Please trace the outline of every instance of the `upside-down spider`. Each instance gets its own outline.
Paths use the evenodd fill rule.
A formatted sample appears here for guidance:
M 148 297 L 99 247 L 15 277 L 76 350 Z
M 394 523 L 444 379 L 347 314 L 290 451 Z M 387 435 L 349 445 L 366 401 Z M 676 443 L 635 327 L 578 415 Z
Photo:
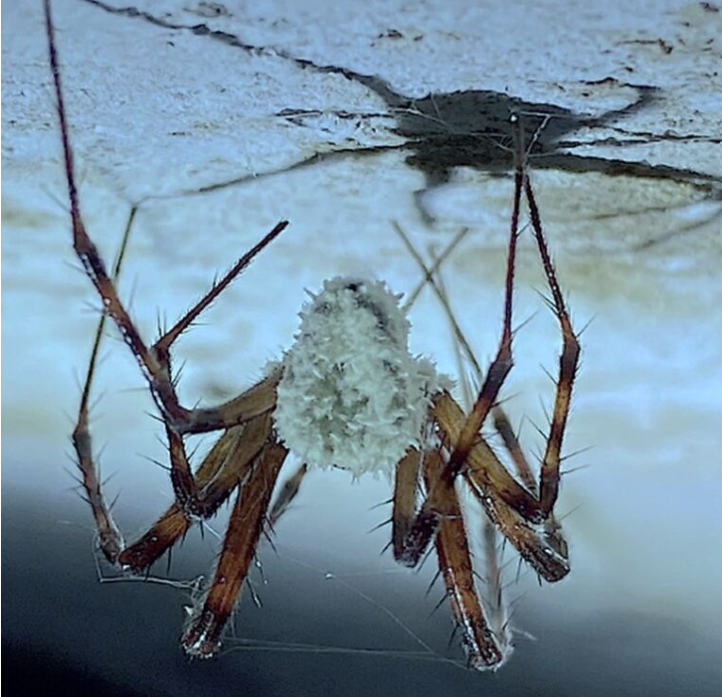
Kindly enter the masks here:
M 295 495 L 308 466 L 337 466 L 357 475 L 367 471 L 394 471 L 392 548 L 395 558 L 404 565 L 416 566 L 433 543 L 470 667 L 480 670 L 499 668 L 511 651 L 510 641 L 486 622 L 475 583 L 464 517 L 456 488 L 464 485 L 478 500 L 491 521 L 542 578 L 556 582 L 569 572 L 566 543 L 553 513 L 559 487 L 560 456 L 580 350 L 549 255 L 519 136 L 507 261 L 503 328 L 499 346 L 468 415 L 449 392 L 449 381 L 438 374 L 432 362 L 410 355 L 407 344 L 409 323 L 397 297 L 380 281 L 334 277 L 304 307 L 294 345 L 268 369 L 263 379 L 241 395 L 215 408 L 184 408 L 179 402 L 171 366 L 170 347 L 250 262 L 288 226 L 282 221 L 231 268 L 186 315 L 149 347 L 141 337 L 118 296 L 113 281 L 84 226 L 81 215 L 49 1 L 45 0 L 46 27 L 69 197 L 74 249 L 103 303 L 138 362 L 159 411 L 167 437 L 175 502 L 139 540 L 127 547 L 103 497 L 93 458 L 88 422 L 88 398 L 102 325 L 98 331 L 73 439 L 85 493 L 96 521 L 99 548 L 110 563 L 131 572 L 142 572 L 180 540 L 195 521 L 207 519 L 234 493 L 236 497 L 214 575 L 185 627 L 181 643 L 190 656 L 207 657 L 215 654 L 267 522 L 276 519 Z M 522 195 L 526 198 L 531 224 L 563 338 L 553 414 L 538 485 L 496 398 L 512 366 L 512 306 L 516 252 Z M 212 431 L 224 431 L 194 473 L 185 450 L 185 436 Z M 489 415 L 516 465 L 518 477 L 512 476 L 480 432 Z M 272 494 L 282 466 L 290 451 L 303 462 L 272 503 Z

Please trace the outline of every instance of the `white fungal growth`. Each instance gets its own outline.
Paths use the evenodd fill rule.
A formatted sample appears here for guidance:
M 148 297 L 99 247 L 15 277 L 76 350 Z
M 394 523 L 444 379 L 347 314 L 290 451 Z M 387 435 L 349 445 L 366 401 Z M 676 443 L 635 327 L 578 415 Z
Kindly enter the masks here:
M 418 444 L 433 395 L 449 383 L 438 375 L 432 361 L 412 356 L 408 349 L 409 322 L 399 306 L 400 295 L 393 295 L 383 282 L 337 277 L 326 281 L 320 293 L 305 304 L 300 313 L 301 323 L 293 345 L 282 360 L 283 376 L 277 388 L 278 397 L 275 418 L 277 434 L 287 447 L 311 465 L 334 466 L 350 470 L 356 476 L 366 472 L 390 471 L 411 444 Z

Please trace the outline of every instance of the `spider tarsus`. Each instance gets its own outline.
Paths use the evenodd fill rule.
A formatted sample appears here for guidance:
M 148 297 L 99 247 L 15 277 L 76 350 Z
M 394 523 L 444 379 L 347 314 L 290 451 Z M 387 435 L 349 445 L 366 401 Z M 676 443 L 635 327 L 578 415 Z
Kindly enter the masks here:
M 439 514 L 429 508 L 420 511 L 412 526 L 403 538 L 399 547 L 394 547 L 394 555 L 397 562 L 410 568 L 416 567 L 428 548 L 433 538 L 433 534 L 439 524 Z
M 198 617 L 192 620 L 190 625 L 185 631 L 181 639 L 181 645 L 186 653 L 190 658 L 207 659 L 214 657 L 217 653 L 221 644 L 221 636 L 226 622 L 220 622 L 213 612 L 205 609 Z

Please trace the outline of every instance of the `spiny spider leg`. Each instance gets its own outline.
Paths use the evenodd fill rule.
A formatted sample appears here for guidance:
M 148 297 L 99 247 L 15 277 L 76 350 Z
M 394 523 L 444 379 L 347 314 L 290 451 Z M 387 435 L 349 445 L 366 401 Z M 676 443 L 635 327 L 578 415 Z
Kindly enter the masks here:
M 250 473 L 253 462 L 270 438 L 271 422 L 270 415 L 264 414 L 252 419 L 247 423 L 227 430 L 213 446 L 195 472 L 195 477 L 204 502 L 204 517 L 211 517 L 237 486 L 243 486 Z M 146 569 L 183 537 L 194 523 L 178 502 L 174 502 L 162 516 L 139 539 L 120 554 L 118 562 L 133 572 L 140 572 Z
M 475 526 L 483 541 L 483 577 L 485 589 L 483 593 L 477 591 L 481 606 L 485 613 L 488 625 L 495 637 L 499 648 L 509 656 L 513 647 L 512 637 L 509 626 L 510 619 L 504 591 L 503 577 L 500 565 L 500 551 L 498 543 L 498 530 L 488 515 L 484 515 L 481 521 Z M 483 378 L 479 364 L 454 314 L 445 285 L 444 277 L 439 268 L 438 276 L 429 280 L 436 286 L 437 294 L 455 336 L 455 350 L 457 366 L 457 373 L 460 377 L 464 405 L 471 404 L 473 390 L 464 363 L 464 358 L 470 361 L 474 369 L 477 384 L 481 384 Z M 501 406 L 497 404 L 492 411 L 496 430 L 502 437 L 503 443 L 508 443 L 497 426 L 497 417 L 501 418 L 499 426 L 506 427 L 514 435 L 507 417 Z M 527 463 L 518 442 L 517 447 L 522 460 L 522 472 L 517 468 L 517 474 L 523 482 L 524 467 Z M 431 257 L 434 262 L 437 256 L 431 247 Z M 534 478 L 530 470 L 528 474 L 535 487 Z M 517 463 L 512 453 L 512 459 Z
M 549 303 L 554 310 L 561 327 L 563 341 L 552 421 L 541 469 L 538 491 L 539 505 L 544 524 L 543 540 L 539 545 L 539 534 L 521 520 L 519 514 L 530 520 L 522 509 L 508 510 L 507 502 L 499 502 L 499 491 L 486 486 L 470 466 L 464 473 L 490 516 L 520 552 L 546 580 L 555 581 L 569 571 L 567 545 L 553 512 L 559 489 L 561 450 L 570 407 L 572 391 L 580 354 L 580 346 L 571 324 L 544 235 L 539 211 L 529 176 L 523 176 L 523 187 L 529 210 L 532 228 L 552 297 Z M 521 122 L 517 120 L 517 148 L 520 153 L 523 132 Z M 522 156 L 518 155 L 517 167 L 527 171 Z M 515 438 L 510 443 L 513 449 L 518 445 Z M 530 489 L 536 495 L 537 487 Z M 514 533 L 510 538 L 508 532 Z
M 171 480 L 177 501 L 188 514 L 203 518 L 210 517 L 217 506 L 211 490 L 203 489 L 195 480 L 191 472 L 184 445 L 184 436 L 180 433 L 164 417 L 164 423 L 169 446 L 169 451 L 171 462 Z M 253 422 L 266 423 L 269 434 L 271 426 L 270 415 L 276 401 L 275 389 L 280 378 L 280 371 L 276 371 L 239 396 L 216 409 L 202 410 L 207 413 L 217 411 L 221 414 L 225 407 L 230 406 L 236 416 L 242 415 L 243 418 L 239 426 Z M 229 430 L 237 427 L 229 425 Z
M 502 333 L 497 354 L 488 369 L 484 381 L 474 404 L 465 422 L 459 437 L 450 456 L 443 476 L 452 481 L 458 474 L 477 439 L 482 425 L 497 399 L 498 393 L 513 365 L 512 344 L 512 309 L 517 242 L 519 234 L 519 222 L 521 194 L 526 175 L 522 159 L 518 156 L 515 172 L 515 182 L 509 241 L 505 287 L 505 297 Z
M 267 423 L 255 418 L 249 424 L 228 430 L 217 442 L 196 471 L 195 476 L 199 486 L 208 492 L 208 507 L 210 517 L 237 486 L 244 486 L 250 474 L 253 462 L 268 440 Z M 148 568 L 187 534 L 194 521 L 190 519 L 176 502 L 135 542 L 120 553 L 117 562 L 133 573 L 140 573 Z M 268 515 L 268 527 L 272 530 L 298 493 L 309 466 L 304 463 L 288 478 L 279 491 Z
M 561 324 L 563 337 L 563 344 L 553 424 L 547 445 L 547 452 L 545 456 L 551 485 L 547 490 L 550 501 L 545 503 L 542 495 L 540 505 L 543 516 L 546 540 L 562 558 L 563 567 L 567 562 L 567 546 L 559 526 L 552 513 L 558 492 L 561 445 L 571 398 L 572 385 L 578 364 L 580 347 L 571 325 L 569 318 L 549 254 L 547 244 L 543 232 L 539 212 L 529 176 L 524 177 L 524 188 L 533 229 L 548 282 L 552 291 L 552 306 Z M 519 442 L 504 411 L 497 405 L 492 411 L 494 425 L 513 461 L 520 479 L 524 485 L 535 497 L 540 498 L 539 488 Z M 435 279 L 429 278 L 431 285 L 438 295 L 462 347 L 479 374 L 479 367 L 446 299 Z M 520 146 L 522 138 L 521 123 L 518 121 L 517 140 L 518 153 L 522 153 Z M 521 157 L 527 158 L 529 151 L 528 147 Z M 424 267 L 422 259 L 416 254 L 417 260 Z M 544 465 L 540 478 L 544 479 Z M 547 578 L 546 573 L 539 571 Z
M 395 521 L 400 526 L 394 549 L 397 559 L 412 567 L 418 563 L 438 527 L 441 500 L 461 471 L 489 516 L 525 559 L 548 581 L 558 580 L 568 573 L 567 547 L 551 511 L 558 491 L 559 455 L 578 358 L 579 346 L 573 333 L 549 257 L 533 192 L 525 172 L 525 165 L 518 136 L 514 195 L 506 279 L 506 293 L 503 330 L 498 351 L 470 413 L 467 417 L 446 391 L 435 398 L 431 413 L 450 451 L 449 459 L 438 482 L 428 493 L 415 519 L 409 523 L 406 509 L 400 509 Z M 535 235 L 564 335 L 564 347 L 560 361 L 560 372 L 552 430 L 547 446 L 546 469 L 549 473 L 549 483 L 545 484 L 545 467 L 542 468 L 540 491 L 552 491 L 544 507 L 536 495 L 536 485 L 530 491 L 519 484 L 503 466 L 480 432 L 481 425 L 493 406 L 499 391 L 512 365 L 511 343 L 512 339 L 511 318 L 515 251 L 522 190 L 528 199 Z M 504 440 L 513 456 L 521 448 L 509 428 Z M 531 523 L 544 523 L 543 535 L 533 527 Z M 412 475 L 399 472 L 398 477 Z
M 506 413 L 498 406 L 492 410 L 492 416 L 494 428 L 501 438 L 504 446 L 509 454 L 514 465 L 518 476 L 526 489 L 534 495 L 538 497 L 538 490 L 537 483 L 529 463 L 521 447 L 518 437 L 513 428 Z
M 427 283 L 431 286 L 441 304 L 450 323 L 454 334 L 466 357 L 470 362 L 478 381 L 482 382 L 483 374 L 480 366 L 457 320 L 439 280 L 434 275 L 439 268 L 442 262 L 459 241 L 461 235 L 457 235 L 439 257 L 435 259 L 432 268 L 427 267 L 422 257 L 402 228 L 398 224 L 394 224 L 395 229 L 424 274 L 424 280 L 419 284 L 419 288 Z M 520 479 L 529 492 L 536 495 L 537 491 L 537 483 L 530 466 L 520 446 L 507 415 L 502 407 L 497 404 L 492 409 L 492 415 L 495 429 L 500 436 L 511 456 Z M 412 303 L 408 300 L 406 306 Z
M 439 565 L 455 619 L 462 633 L 462 641 L 470 667 L 476 669 L 495 669 L 504 661 L 505 653 L 486 621 L 475 585 L 472 565 L 465 524 L 457 494 L 453 485 L 447 486 L 442 481 L 445 463 L 438 451 L 433 451 L 427 454 L 425 465 L 426 490 L 437 489 L 443 493 L 438 497 L 440 518 L 437 533 L 434 541 Z
M 432 489 L 428 492 L 423 504 L 405 538 L 402 553 L 397 559 L 406 565 L 415 566 L 427 548 L 438 526 L 439 518 L 438 510 L 445 490 L 451 487 L 464 466 L 471 450 L 478 441 L 481 425 L 494 404 L 500 389 L 513 364 L 511 349 L 512 335 L 511 327 L 514 271 L 519 222 L 520 203 L 524 177 L 523 162 L 519 157 L 515 173 L 515 183 L 508 249 L 503 327 L 497 354 L 490 367 L 470 413 L 464 420 L 460 433 L 448 444 L 452 450 L 442 474 Z M 523 508 L 525 503 L 531 505 L 530 516 L 538 509 L 536 501 L 500 464 L 497 472 L 488 474 L 498 480 L 495 484 L 511 494 Z M 432 416 L 445 432 L 444 424 L 438 413 L 445 398 L 454 399 L 445 391 L 435 399 Z
M 540 475 L 540 503 L 542 511 L 546 517 L 551 513 L 558 496 L 560 476 L 559 472 L 563 440 L 570 408 L 573 385 L 576 375 L 580 353 L 580 345 L 571 323 L 558 282 L 543 231 L 539 211 L 529 179 L 525 183 L 525 190 L 533 230 L 552 297 L 551 303 L 561 327 L 563 340 L 562 350 L 559 361 L 559 373 L 555 398 L 553 415 Z
M 45 0 L 44 6 L 50 65 L 53 79 L 69 197 L 74 249 L 101 298 L 107 313 L 113 317 L 121 334 L 133 353 L 148 383 L 153 397 L 163 417 L 168 438 L 174 491 L 179 502 L 192 514 L 203 515 L 203 504 L 186 455 L 183 439 L 185 433 L 218 430 L 240 423 L 248 418 L 247 400 L 237 399 L 213 409 L 186 409 L 180 405 L 171 374 L 168 349 L 173 342 L 247 265 L 263 249 L 287 227 L 287 221 L 281 221 L 257 244 L 233 266 L 223 279 L 213 286 L 206 296 L 159 341 L 160 351 L 145 344 L 118 295 L 114 285 L 106 270 L 104 262 L 86 230 L 81 215 L 74 169 L 74 160 L 70 142 L 50 2 Z M 267 378 L 252 391 L 254 399 L 261 395 L 262 405 L 271 409 L 275 401 L 275 384 L 273 378 Z
M 301 484 L 308 472 L 308 467 L 307 463 L 302 463 L 296 470 L 282 485 L 268 514 L 267 521 L 269 529 L 272 531 L 277 523 L 287 510 L 299 492 Z
M 545 580 L 555 580 L 564 576 L 569 571 L 567 546 L 562 534 L 561 527 L 550 512 L 544 523 L 544 533 L 542 537 L 524 521 L 517 522 L 519 530 L 525 529 L 526 534 L 518 536 L 520 552 Z M 498 404 L 492 411 L 494 426 L 514 464 L 519 478 L 527 489 L 538 499 L 538 486 L 517 436 L 514 432 L 506 414 Z M 440 273 L 438 279 L 431 278 L 430 282 L 437 294 L 451 324 L 457 339 L 457 349 L 463 350 L 476 371 L 477 378 L 481 383 L 481 372 L 471 348 L 455 318 L 454 314 L 443 287 L 443 280 Z M 480 433 L 480 446 L 490 461 L 497 459 L 493 450 L 487 446 L 484 437 Z M 470 467 L 465 475 L 472 480 L 472 486 L 479 487 L 478 468 Z M 496 557 L 487 539 L 487 569 L 490 563 L 496 567 Z M 494 625 L 500 632 L 506 620 L 498 617 L 498 611 L 496 611 L 498 622 Z M 493 601 L 503 614 L 503 603 L 497 602 L 498 598 Z M 464 415 L 458 407 L 459 417 L 453 421 L 460 423 Z M 512 510 L 508 516 L 513 520 L 519 516 Z M 474 466 L 476 458 L 470 456 L 469 462 Z M 494 463 L 491 472 L 502 465 Z M 494 508 L 504 505 L 500 500 Z M 493 529 L 487 521 L 486 530 Z M 485 509 L 490 509 L 492 505 L 486 504 Z M 502 592 L 499 586 L 498 595 Z M 463 369 L 458 372 L 463 375 Z
M 480 436 L 478 441 L 468 454 L 466 465 L 462 471 L 489 516 L 519 552 L 545 580 L 552 582 L 564 577 L 569 571 L 566 549 L 559 527 L 554 524 L 555 538 L 551 539 L 538 531 L 521 511 L 526 510 L 524 500 L 517 498 L 515 492 L 524 490 L 512 477 L 484 438 Z M 418 467 L 423 455 L 417 448 L 411 448 L 397 465 L 392 519 L 393 529 L 392 536 L 394 556 L 399 562 L 412 567 L 418 565 L 438 526 L 440 500 L 449 495 L 444 491 L 454 483 L 446 480 L 429 490 L 420 510 L 416 513 Z M 449 393 L 445 392 L 436 399 L 432 414 L 451 444 L 458 439 L 465 420 L 464 412 Z
M 86 499 L 90 505 L 96 525 L 99 548 L 109 562 L 115 564 L 125 544 L 121 533 L 114 521 L 110 508 L 105 502 L 97 469 L 94 462 L 92 439 L 89 427 L 89 402 L 107 315 L 102 313 L 97 326 L 87 370 L 76 424 L 72 434 L 72 441 L 77 457 L 77 462 Z M 131 210 L 126 224 L 120 246 L 112 272 L 112 277 L 115 282 L 119 277 L 130 233 L 137 210 L 135 205 Z
M 126 548 L 123 537 L 104 498 L 92 452 L 92 440 L 89 428 L 89 406 L 93 382 L 107 315 L 102 314 L 97 327 L 82 393 L 77 422 L 72 437 L 86 498 L 91 508 L 96 524 L 99 548 L 109 562 L 123 566 L 132 572 L 140 572 L 147 568 L 187 533 L 193 522 L 176 502 L 138 541 Z M 204 498 L 206 517 L 212 515 L 218 507 L 247 476 L 250 471 L 250 464 L 270 437 L 271 421 L 269 413 L 265 412 L 243 424 L 227 430 L 216 443 L 199 466 L 195 476 Z M 112 274 L 113 281 L 117 282 L 121 269 L 129 236 L 137 210 L 134 206 L 130 212 Z
M 413 447 L 408 449 L 403 458 L 396 464 L 392 516 L 392 547 L 395 560 L 404 560 L 409 537 L 415 519 L 419 485 L 419 478 L 423 455 L 419 449 Z
M 564 577 L 570 571 L 566 551 L 566 546 L 557 527 L 554 539 L 549 539 L 547 535 L 539 532 L 532 522 L 544 522 L 546 531 L 546 521 L 527 516 L 522 500 L 514 502 L 513 493 L 506 486 L 504 481 L 495 476 L 497 472 L 505 472 L 510 482 L 516 482 L 501 463 L 497 455 L 481 435 L 469 453 L 462 473 L 489 517 L 525 560 L 547 581 L 554 582 Z M 465 418 L 463 411 L 449 393 L 444 393 L 437 401 L 435 416 L 440 427 L 452 444 L 459 437 Z M 418 539 L 417 544 L 423 543 L 423 539 Z
M 181 641 L 187 653 L 192 656 L 203 657 L 212 656 L 218 648 L 225 625 L 231 614 L 243 581 L 246 577 L 264 527 L 265 517 L 276 481 L 288 451 L 282 445 L 269 441 L 253 463 L 251 475 L 240 489 L 231 515 L 222 550 L 213 580 L 203 600 L 203 604 L 192 614 Z
M 500 506 L 511 505 L 521 510 L 535 510 L 538 487 L 534 476 L 503 408 L 497 405 L 492 410 L 495 428 L 499 434 L 515 465 L 519 477 L 531 496 L 512 483 L 505 467 L 480 433 L 478 445 L 470 453 L 467 463 L 469 469 L 468 476 L 473 480 L 476 492 L 483 481 L 487 481 L 489 487 L 500 493 L 493 506 L 488 500 L 484 510 L 506 521 L 514 521 L 524 533 L 512 539 L 522 556 L 532 564 L 541 576 L 550 581 L 563 577 L 569 570 L 565 543 L 561 537 L 561 530 L 551 516 L 545 523 L 547 539 L 540 535 L 513 510 L 500 516 L 495 512 Z M 416 487 L 412 484 L 418 476 L 418 469 L 402 461 L 397 469 L 393 519 L 393 548 L 396 559 L 408 558 L 412 564 L 426 543 L 424 538 L 408 536 L 414 520 L 416 501 Z M 446 313 L 458 342 L 475 371 L 478 381 L 482 381 L 481 368 L 455 317 L 442 286 L 442 279 L 435 277 L 400 226 L 396 226 L 397 231 L 424 273 L 425 280 L 431 285 Z M 463 411 L 448 394 L 439 401 L 435 416 L 444 430 L 454 438 L 458 437 L 460 424 L 464 421 Z M 420 457 L 419 451 L 410 451 L 408 457 Z M 513 531 L 508 523 L 505 530 Z M 418 552 L 412 551 L 416 544 Z

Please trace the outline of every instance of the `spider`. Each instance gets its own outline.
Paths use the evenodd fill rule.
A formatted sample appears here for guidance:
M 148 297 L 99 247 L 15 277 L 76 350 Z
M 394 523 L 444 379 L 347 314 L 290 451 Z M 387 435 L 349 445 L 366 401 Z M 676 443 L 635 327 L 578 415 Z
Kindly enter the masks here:
M 73 436 L 83 489 L 96 523 L 98 547 L 109 563 L 132 573 L 142 573 L 184 536 L 194 523 L 212 517 L 223 502 L 235 496 L 218 563 L 184 629 L 181 644 L 190 657 L 208 657 L 215 654 L 266 525 L 278 519 L 295 495 L 309 466 L 337 466 L 356 476 L 368 471 L 394 472 L 392 550 L 398 562 L 414 568 L 433 545 L 470 668 L 495 671 L 511 653 L 509 638 L 488 623 L 477 591 L 459 489 L 465 486 L 480 503 L 491 522 L 542 578 L 553 583 L 569 573 L 567 545 L 553 513 L 559 490 L 561 451 L 580 350 L 549 254 L 533 189 L 525 168 L 522 135 L 518 136 L 501 339 L 498 348 L 468 414 L 452 397 L 450 380 L 438 374 L 432 361 L 410 355 L 407 344 L 410 325 L 396 295 L 381 281 L 338 277 L 327 281 L 304 307 L 294 344 L 251 389 L 217 407 L 187 408 L 179 403 L 170 354 L 174 342 L 248 265 L 288 226 L 283 220 L 250 249 L 208 293 L 151 346 L 140 335 L 118 295 L 111 275 L 85 228 L 81 214 L 49 0 L 44 0 L 46 29 L 68 193 L 74 249 L 104 305 Z M 88 399 L 105 316 L 111 316 L 146 379 L 166 432 L 175 502 L 134 544 L 126 545 L 103 495 L 93 456 L 88 420 Z M 537 483 L 497 398 L 512 367 L 512 311 L 515 263 L 522 196 L 526 199 L 531 224 L 563 340 L 551 427 Z M 185 436 L 213 431 L 223 432 L 194 473 L 185 449 Z M 516 478 L 503 464 L 480 431 L 490 416 L 516 466 Z M 303 462 L 273 500 L 272 496 L 283 464 L 291 451 Z

